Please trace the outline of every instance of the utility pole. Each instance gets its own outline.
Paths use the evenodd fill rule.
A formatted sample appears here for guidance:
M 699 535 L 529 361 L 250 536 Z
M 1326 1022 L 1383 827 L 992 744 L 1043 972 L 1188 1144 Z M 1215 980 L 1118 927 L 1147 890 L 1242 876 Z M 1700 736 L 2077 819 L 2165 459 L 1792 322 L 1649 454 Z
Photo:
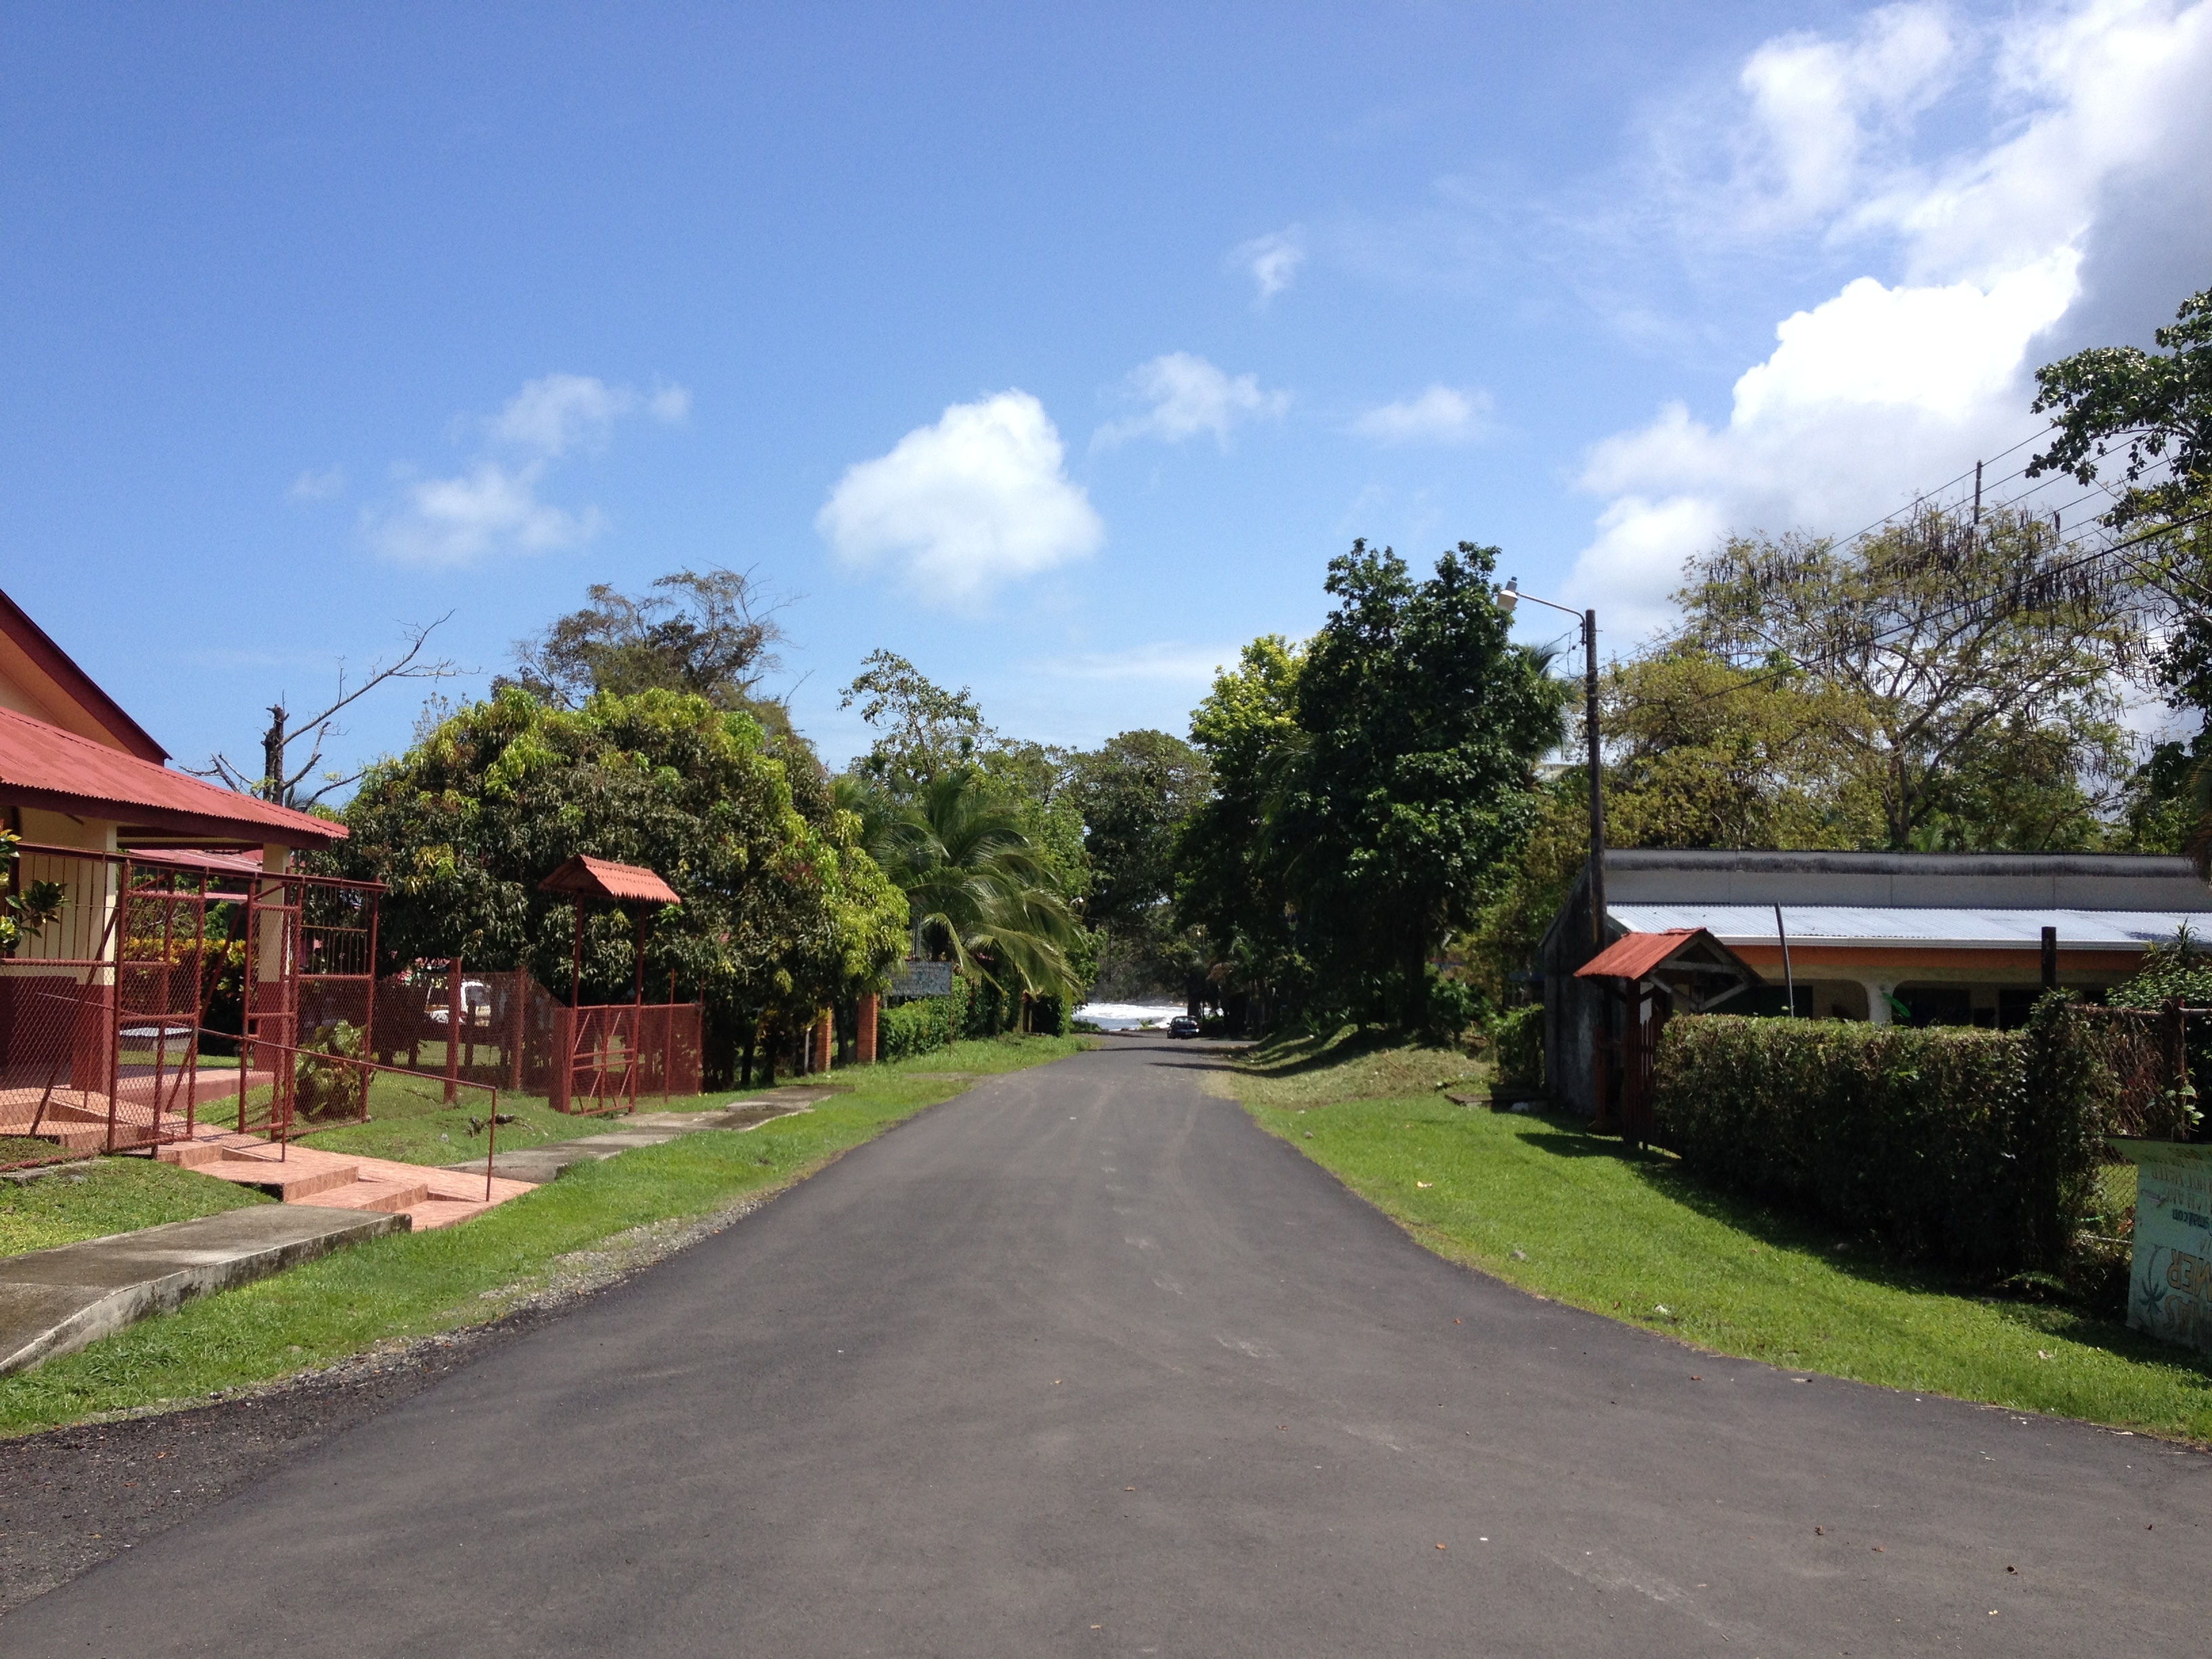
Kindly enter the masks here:
M 1585 884 L 1589 905 L 1592 951 L 1603 950 L 1606 902 L 1604 872 L 1605 826 L 1602 795 L 1601 744 L 1596 612 L 1594 608 L 1581 611 L 1517 590 L 1517 578 L 1510 578 L 1496 596 L 1499 607 L 1510 616 L 1518 602 L 1524 599 L 1576 617 L 1582 626 L 1585 654 L 1585 719 L 1588 748 L 1589 823 L 1589 855 Z
M 1594 608 L 1585 611 L 1583 617 L 1586 654 L 1586 722 L 1589 758 L 1589 889 L 1593 949 L 1604 949 L 1605 886 L 1604 870 L 1605 829 L 1602 797 L 1596 614 Z

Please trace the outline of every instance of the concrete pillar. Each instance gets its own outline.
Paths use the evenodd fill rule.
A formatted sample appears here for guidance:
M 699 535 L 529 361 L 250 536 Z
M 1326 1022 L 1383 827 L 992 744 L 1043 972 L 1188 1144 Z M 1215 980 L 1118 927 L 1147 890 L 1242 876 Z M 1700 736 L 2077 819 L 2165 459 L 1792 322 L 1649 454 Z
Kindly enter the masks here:
M 880 1000 L 878 993 L 867 992 L 859 998 L 857 1009 L 854 1054 L 856 1063 L 866 1066 L 875 1063 L 878 1057 L 878 1029 Z
M 1886 1026 L 1893 1023 L 1887 995 L 1893 987 L 1875 980 L 1862 978 L 1858 981 L 1864 989 L 1868 1002 L 1869 1023 L 1876 1026 Z

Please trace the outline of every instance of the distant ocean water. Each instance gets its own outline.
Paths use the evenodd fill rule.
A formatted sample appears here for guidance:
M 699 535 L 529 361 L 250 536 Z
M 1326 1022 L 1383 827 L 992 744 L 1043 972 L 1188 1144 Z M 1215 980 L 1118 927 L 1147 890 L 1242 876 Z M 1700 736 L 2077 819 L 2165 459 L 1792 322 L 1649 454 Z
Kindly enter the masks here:
M 1104 1002 L 1082 1005 L 1073 1012 L 1075 1019 L 1087 1021 L 1105 1030 L 1130 1030 L 1152 1026 L 1164 1026 L 1168 1020 L 1186 1012 L 1185 1004 L 1143 1004 Z

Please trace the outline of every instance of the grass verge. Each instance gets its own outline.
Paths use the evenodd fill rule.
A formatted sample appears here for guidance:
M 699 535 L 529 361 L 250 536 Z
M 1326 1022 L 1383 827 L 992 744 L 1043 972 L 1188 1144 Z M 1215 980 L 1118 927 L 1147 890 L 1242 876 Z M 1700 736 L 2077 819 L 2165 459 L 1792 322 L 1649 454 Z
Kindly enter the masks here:
M 235 1184 L 141 1158 L 100 1158 L 83 1168 L 61 1170 L 28 1181 L 0 1182 L 0 1258 L 275 1200 Z
M 1270 1046 L 1215 1079 L 1265 1127 L 1311 1157 L 1437 1253 L 1545 1297 L 1664 1333 L 1713 1352 L 1904 1389 L 2086 1419 L 2201 1443 L 2212 1441 L 2212 1364 L 2067 1307 L 1990 1297 L 1948 1278 L 1885 1261 L 1833 1231 L 1704 1188 L 1666 1153 L 1638 1154 L 1569 1120 L 1456 1107 L 1431 1085 L 1471 1070 L 1464 1057 L 1443 1052 L 1307 1042 Z
M 374 1241 L 260 1282 L 203 1299 L 28 1372 L 0 1380 L 0 1434 L 16 1435 L 109 1413 L 191 1403 L 217 1390 L 265 1383 L 358 1352 L 387 1339 L 417 1336 L 486 1322 L 514 1307 L 558 1273 L 560 1259 L 653 1222 L 703 1217 L 806 1177 L 848 1149 L 963 1088 L 961 1079 L 912 1075 L 933 1072 L 979 1075 L 1022 1069 L 1080 1051 L 1083 1038 L 1035 1038 L 959 1044 L 913 1061 L 845 1072 L 836 1080 L 855 1083 L 855 1091 L 746 1133 L 706 1132 L 572 1170 L 561 1179 L 459 1226 Z

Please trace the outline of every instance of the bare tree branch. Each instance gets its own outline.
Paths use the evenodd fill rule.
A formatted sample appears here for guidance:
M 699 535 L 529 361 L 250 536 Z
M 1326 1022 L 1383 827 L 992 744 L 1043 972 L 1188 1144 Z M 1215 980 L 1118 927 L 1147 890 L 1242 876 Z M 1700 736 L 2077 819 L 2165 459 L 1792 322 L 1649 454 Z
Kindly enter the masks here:
M 394 680 L 444 680 L 464 672 L 449 659 L 422 659 L 429 637 L 455 613 L 449 611 L 429 624 L 404 626 L 405 649 L 391 664 L 376 663 L 359 684 L 349 690 L 343 661 L 339 670 L 337 696 L 327 707 L 294 725 L 282 702 L 270 706 L 271 722 L 262 738 L 263 760 L 258 775 L 252 775 L 222 752 L 212 754 L 209 767 L 185 769 L 199 776 L 216 778 L 234 790 L 296 808 L 311 807 L 335 791 L 358 781 L 366 768 L 347 775 L 325 773 L 319 787 L 303 795 L 301 787 L 322 763 L 329 739 L 346 734 L 336 723 L 337 715 L 377 688 Z M 308 750 L 305 762 L 293 764 L 293 751 L 303 744 Z

